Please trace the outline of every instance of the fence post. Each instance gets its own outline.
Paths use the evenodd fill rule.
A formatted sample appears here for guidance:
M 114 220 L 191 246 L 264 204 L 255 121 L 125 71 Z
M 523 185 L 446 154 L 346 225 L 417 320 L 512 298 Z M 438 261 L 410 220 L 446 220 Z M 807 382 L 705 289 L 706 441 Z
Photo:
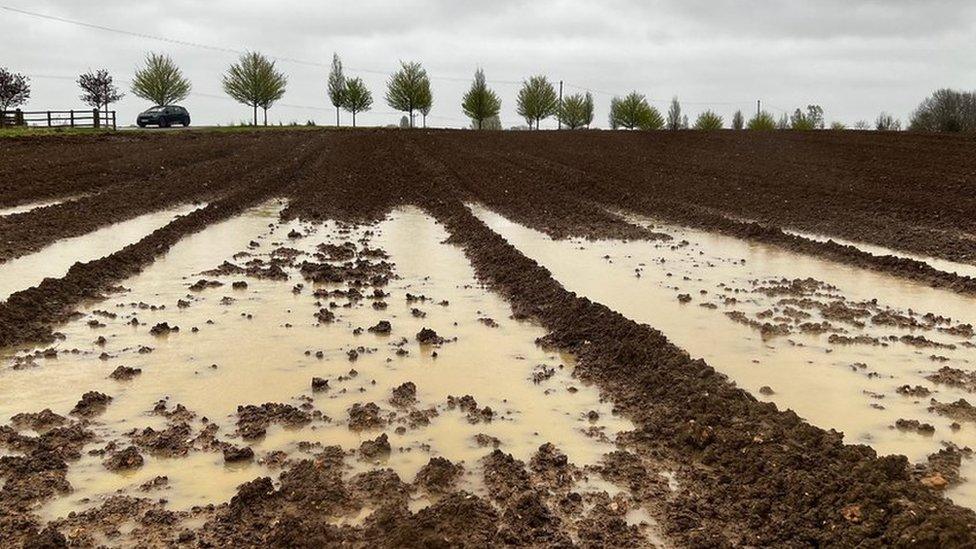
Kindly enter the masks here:
M 94 108 L 93 111 L 93 124 L 94 128 L 98 128 L 100 127 L 100 123 L 99 116 L 100 112 L 98 108 Z
M 47 117 L 47 126 L 50 127 L 51 127 L 51 111 L 46 111 Z
M 25 125 L 24 122 L 23 113 L 21 109 L 18 107 L 15 111 L 15 125 L 22 126 L 20 125 Z
M 112 129 L 115 130 L 117 129 L 116 124 L 116 111 L 112 110 L 114 111 L 111 111 L 112 125 Z
M 74 111 L 73 108 L 70 112 L 70 127 L 74 128 L 75 124 L 74 119 Z

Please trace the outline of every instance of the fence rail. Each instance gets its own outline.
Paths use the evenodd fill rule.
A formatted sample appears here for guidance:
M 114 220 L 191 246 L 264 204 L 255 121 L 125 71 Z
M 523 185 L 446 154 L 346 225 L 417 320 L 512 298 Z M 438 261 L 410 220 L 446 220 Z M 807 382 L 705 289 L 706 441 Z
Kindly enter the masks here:
M 0 111 L 0 127 L 15 126 L 56 127 L 87 128 L 106 128 L 116 129 L 116 111 L 101 111 L 97 109 L 83 110 L 51 111 L 23 111 L 19 109 L 11 111 Z

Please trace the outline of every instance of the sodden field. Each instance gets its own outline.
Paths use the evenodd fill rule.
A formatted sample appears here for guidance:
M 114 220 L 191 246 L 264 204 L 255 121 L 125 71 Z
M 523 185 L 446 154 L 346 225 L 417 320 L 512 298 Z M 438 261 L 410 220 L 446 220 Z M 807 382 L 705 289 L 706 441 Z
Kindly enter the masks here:
M 305 546 L 662 546 L 968 546 L 976 543 L 976 332 L 976 138 L 899 132 L 496 132 L 315 129 L 15 138 L 0 139 L 0 532 L 4 546 L 39 546 L 63 536 L 74 545 Z

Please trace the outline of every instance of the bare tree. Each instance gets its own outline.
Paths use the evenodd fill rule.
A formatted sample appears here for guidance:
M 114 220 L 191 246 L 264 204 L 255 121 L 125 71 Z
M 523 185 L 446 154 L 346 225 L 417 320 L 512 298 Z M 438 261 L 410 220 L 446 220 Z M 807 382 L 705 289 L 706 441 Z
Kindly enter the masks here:
M 15 108 L 25 103 L 30 95 L 30 87 L 29 78 L 19 73 L 13 73 L 4 67 L 0 67 L 0 111 L 4 111 L 13 107 Z
M 901 130 L 901 121 L 895 118 L 890 114 L 886 112 L 881 112 L 877 118 L 875 124 L 875 129 L 879 131 L 897 131 Z
M 909 128 L 914 131 L 949 132 L 976 132 L 976 92 L 962 92 L 950 89 L 940 89 L 924 100 L 912 114 L 909 123 Z
M 83 92 L 79 99 L 97 109 L 104 108 L 107 115 L 109 104 L 118 101 L 124 96 L 113 83 L 113 78 L 106 69 L 101 69 L 80 75 L 77 81 Z

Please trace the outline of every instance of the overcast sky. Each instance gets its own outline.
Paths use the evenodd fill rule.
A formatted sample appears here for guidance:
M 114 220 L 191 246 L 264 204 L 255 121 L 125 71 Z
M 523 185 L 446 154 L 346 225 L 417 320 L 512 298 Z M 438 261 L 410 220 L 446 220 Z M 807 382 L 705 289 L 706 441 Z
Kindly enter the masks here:
M 502 122 L 506 127 L 524 123 L 514 110 L 518 81 L 536 73 L 564 83 L 564 94 L 592 89 L 597 105 L 596 125 L 605 127 L 611 95 L 639 90 L 664 112 L 671 97 L 677 95 L 690 119 L 709 107 L 729 121 L 736 108 L 751 115 L 759 98 L 774 115 L 816 102 L 824 108 L 827 121 L 873 120 L 884 109 L 905 120 L 918 102 L 937 87 L 976 88 L 976 1 L 768 0 L 583 1 L 543 0 L 470 2 L 461 0 L 333 1 L 209 0 L 0 0 L 2 6 L 153 36 L 132 36 L 0 9 L 0 65 L 31 76 L 33 92 L 27 110 L 82 108 L 74 78 L 88 69 L 108 68 L 125 89 L 148 50 L 170 54 L 193 83 L 193 94 L 183 102 L 197 124 L 227 124 L 249 118 L 249 109 L 223 96 L 219 78 L 241 49 L 256 50 L 278 59 L 277 64 L 289 77 L 288 92 L 269 113 L 270 121 L 334 123 L 335 116 L 324 91 L 331 54 L 338 51 L 349 75 L 362 76 L 374 95 L 374 110 L 357 118 L 361 124 L 382 125 L 400 120 L 383 99 L 387 77 L 401 59 L 421 61 L 432 77 L 434 104 L 428 125 L 457 127 L 467 125 L 458 104 L 476 67 L 481 66 L 503 101 Z M 129 94 L 115 106 L 128 124 L 148 103 Z M 154 36 L 219 48 L 212 49 L 157 40 Z

